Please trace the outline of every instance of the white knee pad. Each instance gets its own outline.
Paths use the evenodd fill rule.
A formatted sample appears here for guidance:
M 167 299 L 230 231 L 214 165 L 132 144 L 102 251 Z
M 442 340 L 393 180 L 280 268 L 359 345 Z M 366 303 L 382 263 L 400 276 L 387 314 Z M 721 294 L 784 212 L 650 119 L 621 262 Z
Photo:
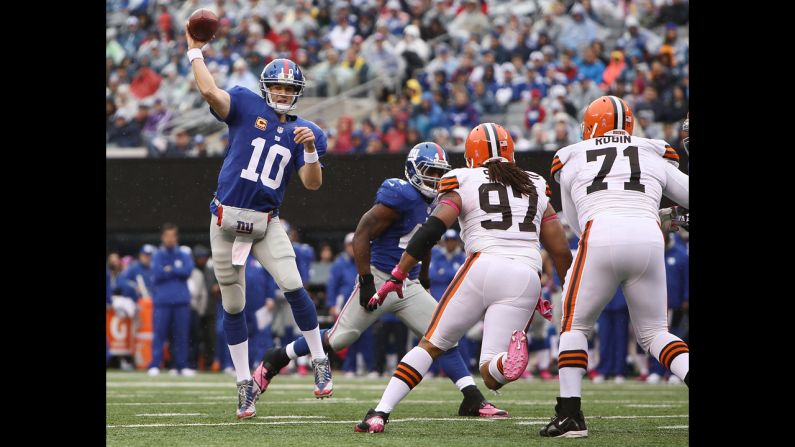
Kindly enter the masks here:
M 214 263 L 214 271 L 220 287 L 222 299 L 222 305 L 225 311 L 231 314 L 236 314 L 243 311 L 245 304 L 245 287 L 244 280 L 241 282 L 241 273 L 242 267 L 235 267 L 230 264 L 227 266 L 218 265 L 221 263 Z

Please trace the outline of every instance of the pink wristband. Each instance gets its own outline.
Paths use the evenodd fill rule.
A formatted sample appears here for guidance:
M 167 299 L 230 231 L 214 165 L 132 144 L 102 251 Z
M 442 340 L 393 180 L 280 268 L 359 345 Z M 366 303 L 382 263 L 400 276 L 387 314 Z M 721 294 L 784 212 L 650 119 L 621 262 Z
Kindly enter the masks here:
M 408 275 L 408 274 L 401 271 L 398 266 L 395 266 L 391 273 L 391 275 L 398 279 L 402 281 L 406 279 Z
M 461 211 L 459 207 L 452 201 L 448 199 L 444 199 L 439 202 L 440 206 L 441 204 L 445 204 L 456 209 L 459 214 L 461 213 Z
M 557 214 L 556 214 L 549 216 L 542 219 L 542 223 L 549 221 L 558 219 L 559 218 Z

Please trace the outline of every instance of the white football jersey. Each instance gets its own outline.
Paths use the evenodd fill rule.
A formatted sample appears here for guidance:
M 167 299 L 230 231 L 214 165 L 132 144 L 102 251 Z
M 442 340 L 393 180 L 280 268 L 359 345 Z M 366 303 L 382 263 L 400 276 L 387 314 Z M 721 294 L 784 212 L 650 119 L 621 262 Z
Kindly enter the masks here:
M 612 135 L 588 139 L 560 149 L 553 158 L 551 176 L 561 184 L 562 204 L 564 215 L 578 234 L 588 221 L 602 215 L 641 217 L 648 217 L 659 221 L 659 205 L 666 186 L 666 163 L 678 167 L 679 155 L 665 141 L 632 136 L 622 131 L 614 131 Z
M 512 188 L 489 180 L 487 168 L 461 168 L 452 170 L 441 178 L 439 194 L 454 191 L 460 195 L 463 207 L 458 219 L 467 256 L 477 252 L 494 254 L 517 260 L 530 266 L 540 272 L 542 267 L 539 238 L 540 224 L 548 203 L 548 187 L 544 178 L 527 170 L 535 186 L 535 193 L 531 197 L 515 193 Z

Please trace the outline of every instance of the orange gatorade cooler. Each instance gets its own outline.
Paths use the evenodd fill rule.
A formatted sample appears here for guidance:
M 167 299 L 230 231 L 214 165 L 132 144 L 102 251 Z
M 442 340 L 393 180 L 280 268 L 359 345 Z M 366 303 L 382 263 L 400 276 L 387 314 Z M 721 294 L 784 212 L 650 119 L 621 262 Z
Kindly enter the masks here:
M 111 355 L 118 356 L 127 356 L 133 354 L 133 345 L 134 341 L 133 326 L 133 322 L 131 318 L 127 317 L 122 318 L 117 315 L 113 308 L 108 308 L 106 315 L 106 334 L 109 345 L 109 351 Z
M 135 333 L 135 363 L 137 369 L 147 369 L 151 361 L 152 357 L 153 325 L 153 303 L 151 298 L 147 297 L 142 297 L 137 301 L 138 309 L 138 320 L 137 329 Z

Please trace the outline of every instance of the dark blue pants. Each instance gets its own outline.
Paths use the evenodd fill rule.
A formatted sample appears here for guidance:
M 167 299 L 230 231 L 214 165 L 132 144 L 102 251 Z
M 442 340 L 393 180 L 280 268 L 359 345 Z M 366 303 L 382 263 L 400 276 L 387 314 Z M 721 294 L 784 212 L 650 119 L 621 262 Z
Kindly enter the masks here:
M 628 335 L 629 313 L 627 308 L 617 310 L 604 310 L 598 319 L 599 329 L 598 333 L 600 344 L 600 360 L 596 369 L 598 373 L 604 376 L 609 376 L 624 375 L 627 364 L 626 363 L 628 340 Z
M 348 350 L 343 365 L 344 372 L 356 372 L 357 360 L 357 354 L 361 353 L 368 372 L 376 371 L 374 352 L 374 333 L 372 325 L 365 330 L 355 342 L 348 346 Z
M 191 313 L 190 303 L 183 304 L 171 304 L 161 305 L 155 304 L 153 313 L 154 329 L 154 338 L 152 348 L 152 361 L 148 367 L 160 367 L 163 357 L 163 347 L 171 332 L 173 336 L 173 342 L 170 346 L 170 351 L 174 360 L 173 365 L 177 370 L 189 367 L 187 363 Z

